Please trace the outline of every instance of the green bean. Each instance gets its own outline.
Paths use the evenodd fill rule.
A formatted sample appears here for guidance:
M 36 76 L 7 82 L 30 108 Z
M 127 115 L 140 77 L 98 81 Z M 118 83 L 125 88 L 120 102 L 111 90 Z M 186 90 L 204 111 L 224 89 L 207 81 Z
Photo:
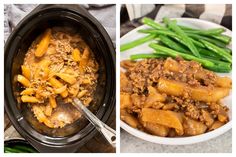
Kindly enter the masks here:
M 187 26 L 179 25 L 177 25 L 185 31 L 193 31 L 195 33 L 199 32 L 203 32 L 204 35 L 204 33 L 209 34 L 220 34 L 226 31 L 225 30 L 224 28 L 220 28 L 206 29 L 207 30 L 192 28 Z
M 198 62 L 202 64 L 203 66 L 208 67 L 215 66 L 213 65 L 215 64 L 210 61 L 200 58 L 197 57 L 192 55 L 181 53 L 171 49 L 167 48 L 163 46 L 158 45 L 153 43 L 149 44 L 150 47 L 159 52 L 159 51 L 162 52 L 163 52 L 173 57 L 181 56 L 182 57 L 185 59 L 189 60 L 193 60 Z
M 198 46 L 199 52 L 199 53 L 204 55 L 207 56 L 208 56 L 215 59 L 216 60 L 222 60 L 228 62 L 228 60 L 227 60 L 221 56 L 214 52 L 208 49 L 204 48 L 199 48 Z
M 202 64 L 203 66 L 204 67 L 210 70 L 217 72 L 230 72 L 231 70 L 231 69 L 230 65 L 226 63 L 224 64 L 218 64 L 218 65 L 213 63 L 212 61 L 209 61 L 209 59 L 199 58 L 196 57 L 191 55 L 187 54 L 180 53 L 165 47 L 161 46 L 151 43 L 149 46 L 154 49 L 155 49 L 157 54 L 163 54 L 163 52 L 167 54 L 172 57 L 175 57 L 180 56 L 187 60 L 193 60 L 198 62 Z M 216 61 L 214 60 L 214 62 L 218 62 Z
M 172 32 L 168 30 L 163 30 L 147 29 L 141 29 L 137 31 L 141 33 L 156 34 L 158 35 L 162 34 L 160 35 L 165 35 L 169 36 L 182 44 L 186 46 L 187 46 L 187 43 L 183 41 L 181 37 L 173 32 Z M 196 46 L 204 48 L 205 47 L 202 43 L 195 40 L 191 38 L 190 39 Z
M 130 58 L 132 60 L 142 59 L 147 58 L 160 58 L 165 56 L 163 55 L 162 55 L 151 53 L 153 54 L 139 54 L 131 55 Z
M 13 153 L 23 153 L 23 151 L 16 149 L 8 147 L 5 146 L 4 149 L 4 151 L 7 151 Z
M 217 68 L 212 68 L 214 71 L 219 72 L 230 72 L 231 70 L 231 64 L 227 63 L 228 62 L 217 61 L 213 59 L 207 58 L 208 60 L 213 61 L 211 62 L 218 64 L 214 66 Z M 151 53 L 153 54 L 139 54 L 131 55 L 130 58 L 132 60 L 142 59 L 157 58 L 165 58 L 169 57 L 162 54 L 163 53 L 159 54 Z M 221 67 L 223 68 L 220 68 Z
M 135 47 L 149 41 L 155 38 L 157 36 L 155 34 L 151 34 L 142 38 L 140 38 L 131 42 L 124 44 L 120 46 L 120 51 L 123 52 L 124 51 Z
M 210 50 L 203 48 L 198 47 L 199 51 L 200 54 L 203 55 L 211 57 L 217 60 L 221 60 L 223 58 L 217 54 L 214 52 L 213 52 Z
M 36 150 L 30 147 L 28 147 L 20 145 L 17 145 L 12 148 L 15 148 L 19 150 L 26 151 L 24 152 L 36 153 Z
M 190 38 L 190 39 L 194 45 L 198 47 L 205 48 L 204 44 L 203 44 L 200 42 L 194 39 Z
M 143 33 L 154 34 L 159 35 L 162 34 L 160 35 L 165 35 L 177 37 L 179 36 L 173 32 L 172 32 L 168 30 L 161 30 L 147 29 L 140 29 L 142 30 L 138 30 L 138 32 Z
M 190 33 L 186 33 L 188 36 L 193 38 L 197 40 L 201 39 L 204 40 L 205 40 L 214 44 L 218 46 L 223 48 L 226 47 L 226 44 L 221 41 L 220 41 L 216 39 L 214 39 L 207 37 L 196 34 Z
M 220 34 L 222 33 L 226 30 L 223 28 L 210 29 L 206 30 L 199 30 L 191 28 L 184 26 L 180 26 L 179 24 L 179 27 L 183 29 L 186 32 L 191 33 L 189 32 L 194 33 L 194 30 L 196 34 L 197 31 L 205 31 L 212 32 L 207 34 L 207 33 L 204 34 L 203 32 L 202 35 L 206 35 L 210 37 L 212 37 L 219 40 L 225 42 L 223 43 L 229 44 L 231 40 L 231 37 L 230 37 L 226 35 Z
M 171 29 L 177 33 L 175 34 L 178 34 L 186 44 L 187 46 L 194 55 L 198 57 L 201 57 L 197 49 L 190 39 L 189 38 L 180 27 L 178 27 L 175 23 L 171 22 L 168 18 L 164 18 L 163 21 L 167 21 L 166 22 L 170 28 Z
M 228 73 L 233 69 L 226 67 L 225 67 L 221 65 L 216 65 L 213 67 L 207 67 L 207 69 L 208 69 L 215 72 L 224 73 Z
M 179 44 L 173 41 L 173 40 L 166 36 L 162 35 L 159 36 L 161 42 L 162 42 L 167 46 L 177 51 L 183 52 L 187 52 L 187 50 L 182 47 L 183 46 Z
M 4 150 L 4 153 L 13 153 L 10 151 Z
M 168 48 L 172 48 L 174 50 L 178 51 L 182 53 L 186 53 L 191 54 L 191 52 L 186 49 L 180 44 L 176 42 L 175 42 L 166 36 L 160 35 L 159 37 L 161 42 L 165 44 L 163 45 L 170 47 Z M 204 58 L 208 57 L 206 56 L 210 57 L 209 56 L 213 59 L 216 60 L 220 60 L 222 57 L 209 50 L 201 48 L 198 48 L 199 50 L 200 55 Z
M 187 46 L 185 42 L 176 34 L 170 31 L 166 30 L 162 30 L 148 29 L 141 29 L 137 31 L 141 33 L 155 34 L 159 35 L 162 34 L 160 35 L 165 35 L 169 36 L 182 44 L 186 46 Z M 201 38 L 214 43 L 215 44 L 223 48 L 223 46 L 225 47 L 226 45 L 225 44 L 221 42 L 216 40 L 217 39 L 210 39 L 209 37 L 205 37 L 203 36 L 199 37 L 199 35 L 193 34 L 189 34 L 188 32 L 187 36 L 188 34 L 191 38 L 190 39 L 194 45 L 201 48 L 205 48 L 204 44 L 203 44 L 200 42 L 194 39 L 201 39 Z M 233 52 L 229 49 L 228 48 L 224 48 L 227 52 L 231 53 Z M 200 38 L 197 38 L 198 37 Z
M 142 20 L 142 24 L 143 23 L 151 27 L 159 30 L 164 29 L 162 30 L 167 30 L 167 28 L 166 27 L 161 25 L 157 23 L 151 19 L 146 17 L 145 16 Z
M 138 31 L 138 32 L 151 34 L 162 35 L 166 35 L 174 39 L 180 43 L 186 46 L 187 46 L 187 43 L 183 41 L 181 37 L 174 33 L 168 30 L 163 30 L 147 29 L 141 29 L 139 30 Z M 204 44 L 203 44 L 200 42 L 191 38 L 189 39 L 197 46 L 203 48 L 205 48 Z
M 227 44 L 229 44 L 231 41 L 231 37 L 226 35 L 221 34 L 219 35 L 214 35 L 210 36 L 221 41 Z
M 232 63 L 231 65 L 231 63 L 219 60 L 217 60 L 214 58 L 208 56 L 202 55 L 202 57 L 212 62 L 217 65 L 221 65 L 226 66 L 230 68 L 231 68 Z
M 225 48 L 221 48 L 223 49 L 227 52 L 231 54 L 232 54 L 232 50 L 230 48 L 224 47 Z
M 191 33 L 201 35 L 218 35 L 224 32 L 225 30 L 222 28 L 216 28 L 216 29 L 202 30 L 184 30 L 185 33 Z
M 216 46 L 213 44 L 209 42 L 204 40 L 200 40 L 206 47 L 208 49 L 216 53 L 224 58 L 231 63 L 232 63 L 232 56 L 227 52 L 223 49 L 217 46 Z

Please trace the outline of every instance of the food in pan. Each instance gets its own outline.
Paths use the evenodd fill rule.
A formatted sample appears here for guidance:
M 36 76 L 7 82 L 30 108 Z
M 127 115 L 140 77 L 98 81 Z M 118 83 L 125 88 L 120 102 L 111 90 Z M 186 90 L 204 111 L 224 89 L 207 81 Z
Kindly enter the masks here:
M 139 61 L 125 60 L 121 62 L 121 67 L 123 68 L 120 75 L 120 111 L 121 119 L 132 127 L 136 128 L 154 135 L 166 137 L 192 136 L 202 134 L 216 129 L 227 123 L 229 121 L 228 112 L 229 109 L 221 102 L 222 99 L 229 95 L 232 85 L 231 79 L 227 77 L 220 77 L 217 74 L 202 67 L 200 63 L 193 61 L 187 61 L 180 57 L 174 59 L 169 57 L 168 58 L 150 59 L 146 59 Z
M 58 104 L 61 102 L 66 103 L 70 103 L 74 97 L 78 98 L 87 106 L 91 103 L 96 86 L 98 77 L 98 73 L 99 66 L 92 51 L 86 43 L 80 36 L 78 33 L 75 33 L 68 28 L 60 27 L 54 27 L 48 29 L 34 41 L 28 50 L 25 56 L 23 65 L 21 67 L 21 74 L 17 75 L 17 80 L 22 86 L 22 90 L 20 93 L 21 102 L 28 104 L 38 121 L 51 128 L 61 128 L 68 124 L 70 124 L 79 118 L 80 116 L 79 112 L 71 109 L 70 115 L 74 118 L 68 118 L 62 114 L 58 114 Z M 63 111 L 63 108 L 59 109 Z

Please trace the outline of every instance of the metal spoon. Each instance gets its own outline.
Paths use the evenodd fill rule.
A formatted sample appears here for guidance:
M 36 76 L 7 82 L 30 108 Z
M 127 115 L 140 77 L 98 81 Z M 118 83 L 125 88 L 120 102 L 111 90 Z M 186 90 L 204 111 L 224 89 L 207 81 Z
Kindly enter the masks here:
M 78 98 L 74 98 L 72 104 L 87 118 L 95 127 L 106 139 L 113 147 L 116 147 L 116 134 L 115 130 L 114 130 L 101 121 L 90 111 L 84 106 Z

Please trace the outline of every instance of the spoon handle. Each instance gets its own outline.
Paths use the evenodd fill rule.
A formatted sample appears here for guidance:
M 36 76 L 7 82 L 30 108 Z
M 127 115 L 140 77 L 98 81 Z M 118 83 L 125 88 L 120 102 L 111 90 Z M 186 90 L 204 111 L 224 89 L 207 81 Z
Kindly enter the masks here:
M 110 127 L 108 126 L 97 118 L 92 112 L 87 109 L 88 108 L 84 106 L 78 98 L 74 98 L 73 101 L 73 105 L 88 119 L 95 127 L 99 132 L 101 132 L 108 142 L 114 147 L 116 147 L 116 134 L 115 130 L 114 130 Z

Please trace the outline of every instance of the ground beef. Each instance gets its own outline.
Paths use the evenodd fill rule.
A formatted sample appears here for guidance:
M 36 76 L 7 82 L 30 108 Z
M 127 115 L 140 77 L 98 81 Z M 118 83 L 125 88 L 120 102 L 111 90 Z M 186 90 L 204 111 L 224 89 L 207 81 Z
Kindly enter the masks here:
M 215 82 L 218 76 L 214 73 L 210 71 L 204 69 L 199 63 L 192 61 L 186 61 L 181 58 L 178 58 L 175 60 L 168 58 L 166 59 L 145 59 L 137 62 L 128 60 L 122 61 L 121 64 L 122 69 L 121 76 L 121 92 L 129 93 L 132 101 L 132 107 L 128 109 L 130 114 L 135 114 L 134 117 L 139 117 L 141 109 L 145 106 L 145 101 L 149 94 L 148 87 L 151 86 L 158 90 L 158 82 L 160 78 L 162 78 L 170 80 L 174 80 L 192 87 L 198 87 L 200 86 L 212 88 L 216 86 Z M 225 120 L 224 123 L 227 122 L 227 114 L 228 108 L 219 102 L 205 102 L 191 99 L 191 96 L 188 88 L 186 88 L 183 95 L 179 96 L 165 95 L 165 102 L 155 102 L 146 106 L 156 109 L 164 109 L 167 103 L 170 106 L 172 111 L 183 113 L 186 118 L 198 122 L 202 123 L 210 128 L 214 121 L 218 120 Z M 166 68 L 168 62 L 178 65 L 178 70 L 176 70 L 172 67 Z M 166 94 L 165 92 L 160 94 Z
M 72 120 L 64 122 L 60 125 L 49 125 L 50 117 L 56 114 L 56 109 L 53 109 L 52 114 L 46 117 L 42 108 L 37 106 L 45 106 L 49 103 L 48 99 L 51 97 L 61 97 L 55 92 L 55 88 L 49 83 L 51 78 L 55 78 L 57 80 L 66 87 L 66 91 L 68 92 L 67 96 L 62 98 L 64 103 L 68 103 L 72 102 L 72 99 L 76 97 L 79 98 L 82 103 L 87 106 L 90 104 L 93 99 L 94 93 L 95 92 L 98 78 L 98 72 L 99 66 L 92 51 L 79 34 L 69 28 L 65 27 L 54 27 L 49 30 L 51 30 L 50 40 L 46 51 L 44 55 L 38 58 L 34 55 L 41 36 L 38 37 L 32 44 L 26 53 L 24 60 L 23 66 L 29 67 L 31 73 L 30 84 L 30 88 L 36 90 L 36 94 L 32 95 L 41 101 L 39 104 L 35 104 L 32 110 L 37 118 L 38 119 L 47 119 L 48 121 L 43 123 L 49 127 L 54 128 L 63 127 L 67 124 L 71 123 L 80 117 L 80 114 L 75 114 L 77 118 L 71 118 Z M 58 73 L 63 74 L 67 74 L 71 76 L 75 79 L 74 83 L 69 83 L 58 77 L 57 76 Z M 73 59 L 73 51 L 78 48 L 80 51 L 78 55 L 80 59 L 78 60 Z M 40 64 L 45 61 L 51 62 L 47 65 L 48 73 L 46 76 L 45 68 Z M 79 65 L 83 61 L 87 61 L 83 67 Z M 88 54 L 85 59 L 83 57 L 85 53 L 84 52 Z M 64 116 L 73 115 L 73 113 L 67 114 Z M 57 119 L 59 124 L 60 119 Z M 81 68 L 83 71 L 82 73 Z

